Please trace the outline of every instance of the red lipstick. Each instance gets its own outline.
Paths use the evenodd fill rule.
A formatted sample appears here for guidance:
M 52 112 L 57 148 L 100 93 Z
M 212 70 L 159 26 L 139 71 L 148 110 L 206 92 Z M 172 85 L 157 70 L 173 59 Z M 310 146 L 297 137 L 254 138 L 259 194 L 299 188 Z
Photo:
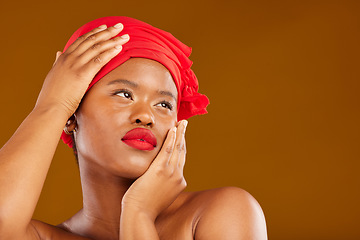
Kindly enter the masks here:
M 152 150 L 156 147 L 157 143 L 157 141 L 155 137 L 151 131 L 147 129 L 141 128 L 136 128 L 127 132 L 123 138 L 121 140 L 128 145 L 136 149 L 143 150 Z

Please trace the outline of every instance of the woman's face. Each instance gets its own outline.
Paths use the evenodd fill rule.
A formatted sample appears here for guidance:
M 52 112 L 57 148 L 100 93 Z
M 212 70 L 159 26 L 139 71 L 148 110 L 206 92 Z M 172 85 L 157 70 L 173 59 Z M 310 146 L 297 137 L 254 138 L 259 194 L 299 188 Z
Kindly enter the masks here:
M 141 58 L 131 58 L 105 76 L 87 92 L 76 114 L 77 130 L 75 137 L 79 160 L 96 167 L 100 167 L 116 175 L 129 178 L 136 178 L 142 175 L 159 152 L 169 129 L 177 124 L 177 90 L 170 72 L 161 64 L 152 60 Z

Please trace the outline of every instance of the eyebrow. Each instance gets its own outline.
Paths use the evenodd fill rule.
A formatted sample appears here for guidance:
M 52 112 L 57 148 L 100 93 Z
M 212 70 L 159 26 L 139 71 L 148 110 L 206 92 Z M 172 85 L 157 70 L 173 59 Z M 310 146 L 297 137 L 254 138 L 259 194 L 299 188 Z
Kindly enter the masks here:
M 177 98 L 169 91 L 161 91 L 159 90 L 158 92 L 159 94 L 172 97 L 175 101 L 176 102 L 177 102 Z
M 120 83 L 137 88 L 138 86 L 139 85 L 131 81 L 123 79 L 117 79 L 115 80 L 110 81 L 107 85 L 111 85 L 115 84 Z

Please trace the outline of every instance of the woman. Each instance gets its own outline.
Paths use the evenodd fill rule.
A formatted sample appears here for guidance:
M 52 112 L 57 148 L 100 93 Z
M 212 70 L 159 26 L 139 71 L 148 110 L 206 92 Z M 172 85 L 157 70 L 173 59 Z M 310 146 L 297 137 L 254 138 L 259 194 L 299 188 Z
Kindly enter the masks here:
M 266 226 L 261 208 L 251 195 L 238 188 L 223 188 L 197 192 L 183 192 L 186 184 L 183 174 L 186 153 L 185 140 L 186 118 L 193 115 L 206 113 L 207 98 L 197 92 L 198 87 L 196 78 L 191 70 L 190 49 L 170 34 L 137 20 L 124 17 L 108 17 L 95 20 L 85 25 L 75 32 L 62 53 L 58 51 L 55 63 L 46 78 L 35 107 L 11 138 L 0 151 L 0 239 L 197 239 L 267 239 Z M 53 226 L 31 219 L 60 136 L 64 142 L 73 147 L 79 165 L 83 194 L 83 209 L 69 219 L 57 226 Z

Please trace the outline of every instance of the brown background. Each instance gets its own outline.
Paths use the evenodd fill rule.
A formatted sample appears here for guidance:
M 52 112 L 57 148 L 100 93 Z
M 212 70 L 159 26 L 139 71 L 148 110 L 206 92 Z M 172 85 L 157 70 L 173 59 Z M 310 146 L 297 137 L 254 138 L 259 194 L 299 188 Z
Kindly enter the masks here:
M 51 66 L 57 50 L 62 49 L 72 32 L 86 22 L 99 17 L 113 15 L 124 15 L 137 18 L 170 32 L 193 48 L 194 69 L 201 83 L 200 90 L 210 97 L 209 115 L 192 118 L 187 132 L 188 154 L 186 170 L 189 191 L 231 185 L 241 187 L 248 191 L 260 202 L 266 216 L 269 238 L 278 240 L 293 239 L 360 239 L 359 220 L 360 210 L 359 141 L 360 129 L 359 65 L 360 47 L 360 1 L 259 1 L 213 0 L 151 1 L 147 0 L 127 1 L 71 1 L 0 1 L 1 35 L 1 85 L 0 92 L 1 114 L 1 130 L 0 145 L 4 144 L 34 105 L 43 80 Z M 34 217 L 53 224 L 63 221 L 81 207 L 81 195 L 77 168 L 71 150 L 60 142 Z

